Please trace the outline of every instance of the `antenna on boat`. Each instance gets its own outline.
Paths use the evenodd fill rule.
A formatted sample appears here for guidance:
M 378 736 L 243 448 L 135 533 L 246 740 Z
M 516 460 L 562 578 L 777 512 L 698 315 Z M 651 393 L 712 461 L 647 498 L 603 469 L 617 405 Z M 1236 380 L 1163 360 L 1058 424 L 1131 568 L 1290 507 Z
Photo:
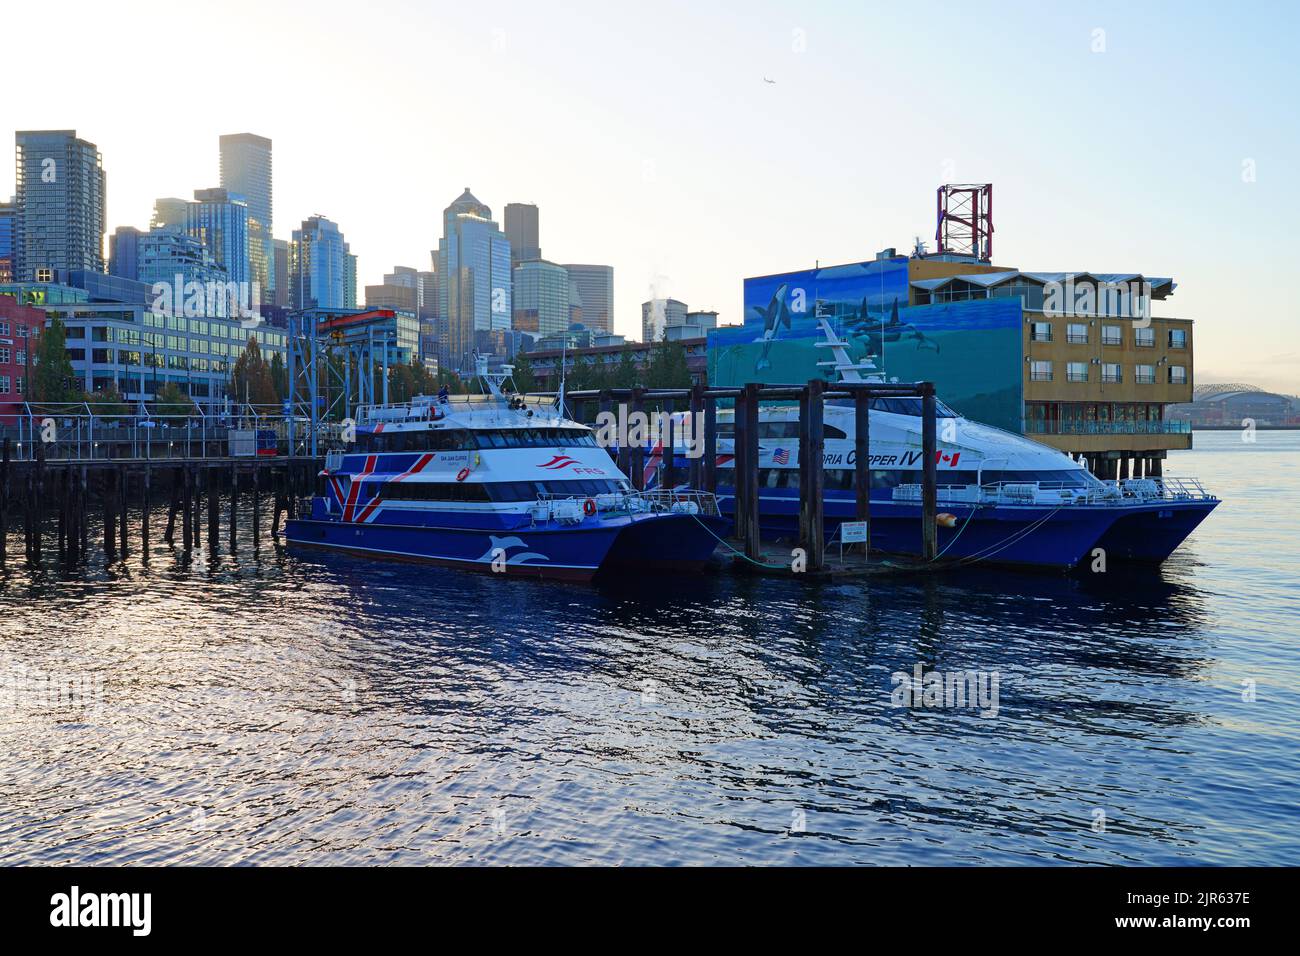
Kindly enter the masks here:
M 562 338 L 562 349 L 560 373 L 560 377 L 557 396 L 557 410 L 562 417 L 565 411 L 566 357 L 567 359 L 567 329 Z

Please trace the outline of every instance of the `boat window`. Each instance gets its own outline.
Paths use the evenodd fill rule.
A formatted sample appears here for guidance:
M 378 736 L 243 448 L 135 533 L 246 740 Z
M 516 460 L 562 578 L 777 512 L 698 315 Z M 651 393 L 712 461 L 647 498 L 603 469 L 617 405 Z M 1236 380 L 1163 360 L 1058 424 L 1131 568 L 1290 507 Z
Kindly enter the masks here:
M 920 417 L 922 413 L 922 399 L 918 397 L 877 397 L 870 400 L 869 405 L 871 409 L 889 413 Z M 944 403 L 936 399 L 936 418 L 953 418 L 958 417 L 956 413 Z

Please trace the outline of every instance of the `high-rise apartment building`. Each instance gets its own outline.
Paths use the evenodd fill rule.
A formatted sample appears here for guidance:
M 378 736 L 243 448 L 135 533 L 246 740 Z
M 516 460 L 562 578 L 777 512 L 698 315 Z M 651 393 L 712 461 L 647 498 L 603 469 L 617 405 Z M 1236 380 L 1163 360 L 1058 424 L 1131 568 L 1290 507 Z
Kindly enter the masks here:
M 293 231 L 288 251 L 289 291 L 291 307 L 295 309 L 329 309 L 356 308 L 356 259 L 337 224 L 325 217 L 317 215 L 303 221 L 299 229 Z
M 220 183 L 222 187 L 244 198 L 249 209 L 250 261 L 253 272 L 252 279 L 259 282 L 263 302 L 274 302 L 273 291 L 277 286 L 275 268 L 275 252 L 273 236 L 273 186 L 272 141 L 268 138 L 249 133 L 220 135 Z
M 94 144 L 77 137 L 75 129 L 51 131 L 19 131 L 15 133 L 17 179 L 15 237 L 16 278 L 22 281 L 49 281 L 57 270 L 105 271 L 103 243 L 106 230 L 106 180 L 99 151 Z
M 642 342 L 651 343 L 661 341 L 667 328 L 686 325 L 688 310 L 686 304 L 674 299 L 652 299 L 642 304 Z
M 187 205 L 187 233 L 205 245 L 215 262 L 225 270 L 228 280 L 237 283 L 250 283 L 255 279 L 249 254 L 248 206 L 243 198 L 223 188 L 195 190 L 195 201 Z M 260 300 L 250 300 L 251 305 L 259 304 Z

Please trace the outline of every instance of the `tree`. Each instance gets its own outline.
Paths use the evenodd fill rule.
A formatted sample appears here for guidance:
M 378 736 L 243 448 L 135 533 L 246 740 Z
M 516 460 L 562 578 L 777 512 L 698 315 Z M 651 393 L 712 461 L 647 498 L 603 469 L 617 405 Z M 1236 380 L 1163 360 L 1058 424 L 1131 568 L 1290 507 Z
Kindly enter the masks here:
M 280 352 L 276 352 L 270 364 L 270 372 L 273 386 L 278 400 L 283 401 L 289 394 L 288 372 L 283 358 Z
M 195 404 L 191 398 L 185 394 L 175 382 L 167 382 L 156 392 L 154 401 L 148 406 L 152 416 L 168 418 L 180 418 L 195 414 Z
M 255 337 L 250 336 L 244 351 L 234 365 L 230 387 L 231 398 L 238 403 L 250 403 L 256 405 L 278 405 L 279 402 L 272 377 L 271 368 L 263 359 Z
M 642 378 L 641 370 L 637 368 L 630 349 L 624 348 L 621 353 L 619 361 L 612 377 L 611 386 L 618 388 L 631 388 L 636 386 Z
M 122 398 L 116 387 L 111 386 L 106 389 L 86 394 L 84 400 L 91 408 L 92 414 L 99 418 L 110 420 L 127 416 L 131 414 L 132 409 Z
M 537 378 L 527 353 L 519 352 L 513 362 L 514 368 L 512 379 L 517 390 L 521 393 L 527 393 L 537 390 Z
M 645 377 L 647 386 L 653 388 L 674 388 L 689 387 L 692 383 L 684 345 L 679 342 L 669 342 L 666 331 L 662 339 L 654 345 Z
M 29 400 L 36 403 L 51 403 L 74 402 L 81 400 L 81 391 L 77 386 L 76 376 L 66 350 L 66 327 L 62 319 L 56 316 L 38 336 L 33 357 L 34 370 L 26 389 Z
M 407 402 L 419 395 L 435 395 L 438 388 L 438 382 L 423 364 L 415 358 L 410 363 L 391 367 L 389 371 L 389 401 L 394 402 Z

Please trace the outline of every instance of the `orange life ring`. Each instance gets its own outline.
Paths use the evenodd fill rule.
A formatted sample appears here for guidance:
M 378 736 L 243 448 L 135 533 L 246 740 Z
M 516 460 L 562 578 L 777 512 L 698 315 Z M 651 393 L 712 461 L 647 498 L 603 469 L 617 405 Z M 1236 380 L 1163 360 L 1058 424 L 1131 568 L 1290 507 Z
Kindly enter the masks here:
M 466 467 L 461 469 L 456 476 L 456 481 L 460 482 L 464 480 L 469 476 L 470 472 L 469 468 Z
M 597 512 L 597 505 L 594 499 L 589 498 L 584 501 L 583 508 L 584 513 L 588 516 L 594 516 Z

